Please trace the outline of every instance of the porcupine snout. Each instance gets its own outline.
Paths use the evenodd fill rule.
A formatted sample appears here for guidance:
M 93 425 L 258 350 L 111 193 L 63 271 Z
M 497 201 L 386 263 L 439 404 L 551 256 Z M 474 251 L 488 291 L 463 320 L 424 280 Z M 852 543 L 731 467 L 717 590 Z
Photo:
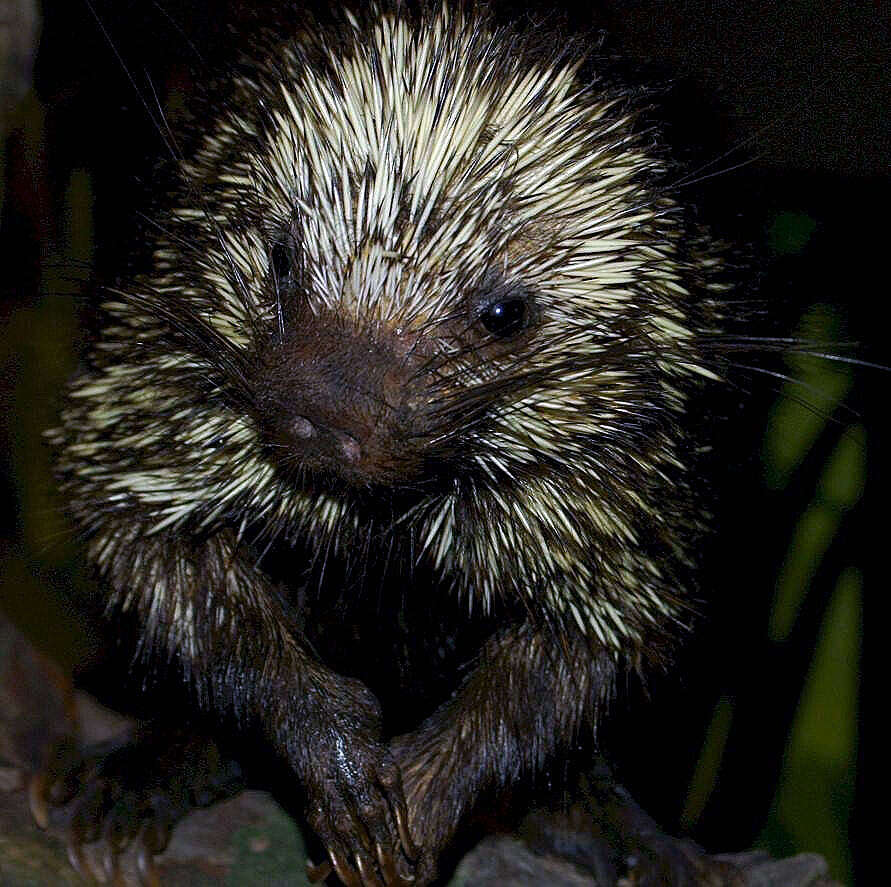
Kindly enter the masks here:
M 339 319 L 315 317 L 300 325 L 300 332 L 265 350 L 260 381 L 260 416 L 277 458 L 309 472 L 338 475 L 343 479 L 362 486 L 379 483 L 394 484 L 415 479 L 423 463 L 418 431 L 422 425 L 421 395 L 415 358 L 409 356 L 409 350 L 388 331 L 351 329 Z

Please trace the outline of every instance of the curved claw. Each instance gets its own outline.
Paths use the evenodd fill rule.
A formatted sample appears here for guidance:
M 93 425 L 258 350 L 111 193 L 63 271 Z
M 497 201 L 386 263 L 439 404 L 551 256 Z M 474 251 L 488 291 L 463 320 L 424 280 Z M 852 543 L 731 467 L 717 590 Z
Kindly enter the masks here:
M 414 875 L 404 876 L 398 873 L 394 857 L 386 852 L 378 843 L 376 847 L 377 862 L 384 879 L 384 883 L 389 887 L 409 887 L 414 884 L 416 879 Z
M 410 834 L 407 823 L 407 806 L 401 794 L 399 799 L 394 805 L 394 815 L 403 851 L 408 860 L 414 862 L 417 859 L 419 851 Z
M 333 866 L 329 860 L 323 860 L 320 864 L 315 864 L 308 860 L 306 861 L 306 872 L 308 879 L 311 883 L 317 883 L 325 880 L 330 875 L 333 870 Z
M 385 883 L 389 885 L 397 883 L 398 876 L 394 860 L 392 855 L 384 851 L 380 843 L 377 843 L 375 847 L 378 866 L 383 875 Z
M 335 871 L 340 879 L 346 887 L 363 887 L 362 883 L 357 872 L 336 854 L 331 851 L 328 852 Z
M 101 865 L 106 881 L 114 885 L 118 885 L 121 881 L 121 874 L 119 864 L 119 854 L 114 846 L 106 842 L 101 861 Z
M 374 864 L 361 854 L 356 854 L 355 858 L 356 862 L 356 866 L 362 879 L 362 883 L 363 887 L 385 887 L 384 883 L 378 875 L 375 869 Z
M 102 878 L 95 872 L 90 864 L 84 851 L 83 844 L 73 838 L 69 837 L 66 846 L 67 857 L 71 866 L 81 877 L 90 882 L 95 882 L 104 883 L 104 878 Z
M 110 879 L 106 870 L 104 858 L 104 854 L 98 858 L 94 855 L 89 855 L 89 849 L 85 854 L 89 861 L 89 867 L 96 881 L 100 884 L 104 884 L 108 883 Z
M 139 875 L 141 887 L 160 887 L 160 876 L 154 858 L 154 854 L 143 838 L 146 829 L 143 829 L 140 834 L 139 850 L 137 858 L 137 867 Z
M 379 785 L 384 791 L 385 798 L 389 804 L 391 814 L 395 820 L 403 853 L 409 861 L 414 861 L 418 854 L 418 850 L 408 828 L 408 811 L 403 787 L 399 769 L 394 765 L 385 764 L 377 773 Z
M 49 804 L 47 798 L 47 774 L 42 771 L 31 775 L 27 788 L 28 803 L 32 817 L 37 825 L 42 829 L 46 829 L 49 824 Z

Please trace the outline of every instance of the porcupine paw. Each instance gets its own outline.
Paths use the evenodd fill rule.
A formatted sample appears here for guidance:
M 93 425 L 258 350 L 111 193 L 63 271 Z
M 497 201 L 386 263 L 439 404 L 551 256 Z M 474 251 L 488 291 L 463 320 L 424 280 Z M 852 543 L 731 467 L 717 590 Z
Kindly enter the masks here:
M 437 879 L 439 858 L 453 836 L 459 820 L 461 807 L 455 804 L 455 798 L 461 795 L 462 787 L 455 778 L 452 755 L 456 744 L 435 725 L 428 729 L 393 737 L 388 746 L 399 767 L 402 776 L 408 814 L 408 827 L 415 844 L 415 873 L 418 884 L 429 884 Z
M 670 836 L 661 832 L 638 834 L 634 847 L 626 858 L 627 874 L 619 883 L 643 887 L 659 887 L 669 884 L 673 887 L 745 887 L 745 881 L 740 871 L 730 863 L 709 857 L 695 842 Z
M 334 871 L 346 887 L 400 887 L 417 884 L 414 862 L 415 849 L 407 826 L 407 810 L 399 766 L 387 747 L 379 742 L 381 730 L 381 707 L 375 696 L 360 680 L 328 673 L 317 689 L 304 692 L 298 720 L 286 719 L 279 725 L 281 737 L 304 737 L 301 745 L 286 744 L 293 768 L 301 782 L 306 798 L 305 814 L 308 823 L 322 843 L 329 860 L 307 867 L 311 882 L 321 881 Z
M 309 824 L 324 844 L 329 860 L 317 865 L 308 865 L 310 881 L 323 881 L 333 869 L 346 887 L 405 887 L 419 884 L 414 860 L 416 852 L 407 828 L 407 814 L 399 770 L 384 746 L 355 736 L 328 760 L 340 758 L 335 772 L 319 773 L 306 785 L 307 799 L 306 815 Z
M 66 828 L 70 864 L 84 876 L 114 883 L 118 882 L 120 856 L 129 849 L 136 853 L 137 870 L 144 885 L 158 883 L 154 857 L 165 849 L 174 825 L 193 807 L 205 806 L 240 789 L 241 775 L 237 764 L 222 757 L 214 743 L 206 737 L 184 731 L 145 727 L 134 736 L 81 749 L 73 739 L 63 739 L 48 750 L 43 766 L 32 776 L 29 787 L 29 799 L 33 817 L 41 828 L 56 820 Z M 84 845 L 96 844 L 87 855 Z

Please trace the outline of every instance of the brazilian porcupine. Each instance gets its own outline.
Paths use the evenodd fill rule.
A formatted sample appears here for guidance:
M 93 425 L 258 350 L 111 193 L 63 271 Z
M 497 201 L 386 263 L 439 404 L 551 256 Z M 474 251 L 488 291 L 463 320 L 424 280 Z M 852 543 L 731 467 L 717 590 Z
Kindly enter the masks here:
M 62 486 L 109 593 L 109 610 L 139 614 L 146 654 L 177 661 L 202 708 L 259 731 L 305 792 L 307 816 L 346 884 L 427 882 L 438 857 L 478 802 L 540 772 L 593 726 L 620 669 L 661 664 L 687 620 L 689 550 L 701 520 L 690 472 L 696 449 L 687 418 L 689 398 L 713 373 L 720 260 L 667 187 L 669 168 L 631 92 L 578 78 L 583 55 L 492 24 L 485 14 L 396 7 L 277 42 L 237 79 L 231 97 L 196 152 L 181 162 L 180 185 L 157 220 L 152 269 L 117 288 L 106 306 L 110 320 L 69 396 L 55 440 Z M 430 672 L 412 725 L 386 704 Z M 380 644 L 373 676 L 365 676 L 350 650 Z M 456 601 L 440 637 L 424 635 Z

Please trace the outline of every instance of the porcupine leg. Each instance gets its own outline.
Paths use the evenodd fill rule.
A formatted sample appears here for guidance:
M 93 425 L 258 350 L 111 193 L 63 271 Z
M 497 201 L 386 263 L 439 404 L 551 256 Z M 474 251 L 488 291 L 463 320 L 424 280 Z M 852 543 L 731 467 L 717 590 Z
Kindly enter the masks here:
M 103 867 L 107 879 L 115 879 L 120 854 L 136 840 L 139 869 L 148 884 L 156 881 L 153 856 L 166 848 L 174 824 L 192 808 L 211 805 L 243 788 L 241 768 L 233 759 L 224 755 L 212 738 L 190 726 L 173 726 L 152 722 L 140 725 L 133 733 L 81 749 L 68 737 L 50 748 L 43 767 L 32 777 L 28 792 L 34 819 L 43 827 L 49 822 L 50 809 L 65 806 L 64 817 L 67 822 L 69 859 L 79 872 L 87 874 L 82 845 L 101 839 Z
M 481 663 L 456 695 L 413 733 L 398 737 L 390 744 L 402 771 L 412 835 L 420 850 L 420 879 L 433 879 L 436 858 L 447 844 L 460 822 L 482 796 L 497 792 L 543 769 L 557 752 L 568 751 L 585 722 L 595 721 L 610 692 L 616 667 L 608 655 L 593 655 L 588 641 L 555 636 L 527 625 L 507 632 L 487 644 Z M 635 803 L 628 793 L 615 783 L 605 764 L 598 764 L 581 783 L 581 803 L 589 815 L 598 821 L 597 834 L 608 838 L 616 864 L 594 865 L 591 870 L 628 869 L 637 884 L 707 885 L 735 883 L 725 867 L 710 862 L 694 844 L 669 838 Z
M 121 602 L 138 607 L 143 622 L 147 649 L 177 658 L 200 706 L 258 731 L 288 765 L 305 792 L 307 819 L 325 845 L 333 867 L 347 887 L 403 883 L 396 870 L 410 875 L 413 850 L 407 831 L 405 805 L 398 767 L 380 740 L 380 710 L 376 699 L 361 682 L 342 677 L 315 660 L 300 637 L 294 615 L 229 533 L 220 533 L 192 545 L 172 535 L 143 534 L 137 526 L 94 540 L 94 555 Z
M 412 835 L 420 850 L 419 875 L 422 883 L 435 877 L 435 861 L 450 840 L 456 828 L 483 795 L 490 795 L 515 783 L 523 774 L 539 773 L 556 751 L 571 744 L 584 722 L 595 715 L 612 686 L 616 666 L 607 655 L 593 656 L 586 640 L 553 636 L 524 624 L 490 640 L 483 649 L 480 663 L 457 693 L 414 732 L 394 739 L 391 746 L 402 773 Z

